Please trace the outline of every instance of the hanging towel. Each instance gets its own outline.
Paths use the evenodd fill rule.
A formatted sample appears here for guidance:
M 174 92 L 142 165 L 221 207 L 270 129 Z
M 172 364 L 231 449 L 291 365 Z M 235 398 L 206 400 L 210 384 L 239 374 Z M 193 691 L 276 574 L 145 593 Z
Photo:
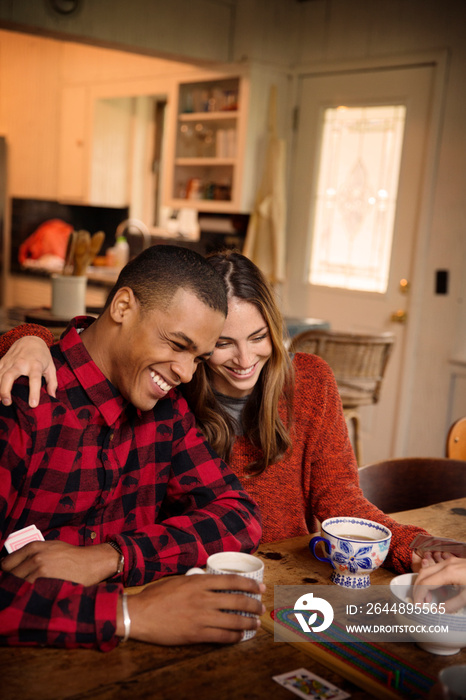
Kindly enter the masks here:
M 270 89 L 266 160 L 261 182 L 256 196 L 255 205 L 249 223 L 243 253 L 259 267 L 272 284 L 284 281 L 285 275 L 285 234 L 286 212 L 285 181 L 285 140 L 277 138 L 276 121 L 276 85 Z

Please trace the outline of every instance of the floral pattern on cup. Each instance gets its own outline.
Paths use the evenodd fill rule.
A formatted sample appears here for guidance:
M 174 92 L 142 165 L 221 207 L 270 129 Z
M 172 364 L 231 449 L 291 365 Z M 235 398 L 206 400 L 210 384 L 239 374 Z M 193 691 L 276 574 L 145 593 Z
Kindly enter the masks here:
M 346 565 L 349 569 L 351 573 L 356 573 L 359 569 L 368 570 L 372 569 L 372 562 L 371 558 L 365 555 L 371 552 L 372 546 L 363 546 L 355 550 L 350 542 L 341 541 L 337 544 L 342 552 L 335 552 L 334 560 L 341 565 Z

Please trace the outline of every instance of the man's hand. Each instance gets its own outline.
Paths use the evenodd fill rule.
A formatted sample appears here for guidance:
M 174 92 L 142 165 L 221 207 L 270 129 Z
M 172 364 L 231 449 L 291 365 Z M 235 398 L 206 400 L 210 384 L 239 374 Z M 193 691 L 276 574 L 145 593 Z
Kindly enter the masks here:
M 247 617 L 224 611 L 232 610 L 250 613 L 257 616 L 265 613 L 265 608 L 261 602 L 244 594 L 261 594 L 265 589 L 264 584 L 248 578 L 233 574 L 231 575 L 194 575 L 186 577 L 171 577 L 146 586 L 141 592 L 135 595 L 128 595 L 128 608 L 131 619 L 131 638 L 162 645 L 172 645 L 203 642 L 232 643 L 240 641 L 244 630 L 256 630 L 260 625 L 260 621 L 255 617 Z M 117 635 L 124 636 L 123 617 L 120 600 L 117 617 Z
M 1 563 L 2 570 L 13 574 L 32 583 L 39 577 L 55 578 L 79 583 L 86 586 L 96 584 L 112 576 L 117 570 L 119 555 L 108 543 L 89 546 L 75 546 L 64 542 L 56 541 L 34 541 L 5 557 Z
M 36 407 L 39 403 L 42 375 L 46 380 L 48 394 L 56 396 L 57 381 L 55 367 L 49 350 L 46 344 L 41 338 L 34 336 L 25 336 L 15 342 L 0 361 L 0 400 L 5 405 L 11 405 L 11 391 L 14 381 L 20 376 L 28 376 L 30 384 L 29 403 L 30 407 Z
M 450 556 L 450 558 L 442 560 L 438 563 L 430 562 L 425 563 L 416 579 L 413 590 L 413 598 L 415 603 L 431 602 L 432 598 L 430 591 L 443 586 L 458 586 L 457 594 L 445 601 L 445 609 L 447 613 L 453 613 L 460 609 L 466 605 L 466 559 Z

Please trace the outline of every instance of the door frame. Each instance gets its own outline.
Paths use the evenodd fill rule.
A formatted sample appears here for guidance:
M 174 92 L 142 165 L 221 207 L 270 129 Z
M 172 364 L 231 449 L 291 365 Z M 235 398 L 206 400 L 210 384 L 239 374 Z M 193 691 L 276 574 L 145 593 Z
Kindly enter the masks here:
M 394 456 L 405 456 L 412 422 L 412 398 L 417 364 L 416 359 L 419 342 L 426 280 L 428 247 L 429 243 L 438 163 L 441 142 L 447 80 L 450 58 L 450 52 L 446 49 L 429 52 L 421 52 L 416 54 L 387 56 L 316 64 L 303 64 L 295 66 L 292 72 L 292 103 L 295 114 L 299 115 L 299 90 L 300 80 L 304 77 L 329 77 L 335 74 L 362 72 L 373 72 L 386 70 L 430 66 L 434 72 L 430 121 L 425 148 L 425 165 L 418 206 L 417 226 L 414 237 L 413 262 L 413 277 L 417 282 L 410 291 L 410 316 L 405 335 L 400 381 L 400 400 L 397 417 L 394 422 Z M 298 120 L 294 121 L 290 152 L 290 174 L 294 173 L 296 161 L 296 147 L 298 128 Z M 291 188 L 293 176 L 288 181 Z

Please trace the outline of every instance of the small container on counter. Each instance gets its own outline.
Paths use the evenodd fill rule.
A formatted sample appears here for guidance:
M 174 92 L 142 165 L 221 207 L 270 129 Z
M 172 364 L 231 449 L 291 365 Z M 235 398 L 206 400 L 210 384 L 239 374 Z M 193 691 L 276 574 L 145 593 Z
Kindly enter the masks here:
M 115 247 L 108 247 L 106 251 L 106 266 L 112 268 L 116 267 L 116 256 Z
M 127 264 L 129 260 L 129 244 L 124 236 L 119 236 L 116 241 L 114 248 L 115 262 L 115 267 L 119 268 L 123 268 Z

